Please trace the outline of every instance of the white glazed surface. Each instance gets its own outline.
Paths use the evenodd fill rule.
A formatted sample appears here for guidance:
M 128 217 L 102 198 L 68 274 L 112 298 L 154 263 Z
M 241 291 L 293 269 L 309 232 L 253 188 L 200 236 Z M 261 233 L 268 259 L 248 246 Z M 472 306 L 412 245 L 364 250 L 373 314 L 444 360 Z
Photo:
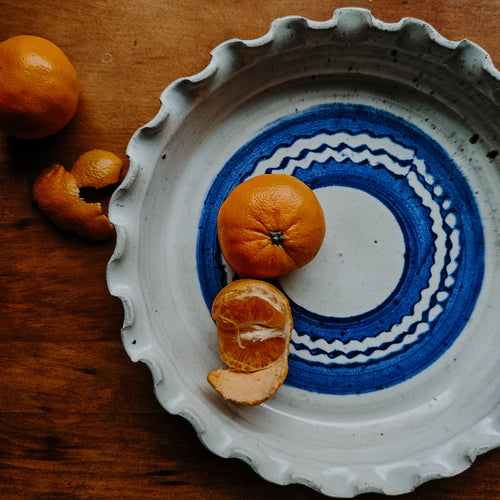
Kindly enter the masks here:
M 498 158 L 488 159 L 487 153 L 500 147 L 498 116 L 500 96 L 499 76 L 486 53 L 468 41 L 449 42 L 420 20 L 404 19 L 396 24 L 385 24 L 361 9 L 339 9 L 328 22 L 315 22 L 298 17 L 278 19 L 264 37 L 252 41 L 231 40 L 214 49 L 210 65 L 200 74 L 174 82 L 162 93 L 160 113 L 132 137 L 129 146 L 130 168 L 126 178 L 114 194 L 110 206 L 110 218 L 117 230 L 117 245 L 108 266 L 109 291 L 122 300 L 124 307 L 123 343 L 132 361 L 144 361 L 152 371 L 156 395 L 166 410 L 189 419 L 204 444 L 217 455 L 244 459 L 263 477 L 278 484 L 303 483 L 330 496 L 347 497 L 370 491 L 394 495 L 410 491 L 426 480 L 457 474 L 467 468 L 477 455 L 500 445 L 499 313 L 492 299 L 500 296 L 499 240 L 500 228 L 500 179 Z M 284 385 L 273 399 L 255 408 L 239 407 L 220 398 L 205 381 L 208 371 L 221 366 L 214 326 L 198 285 L 195 249 L 200 213 L 213 178 L 232 155 L 266 125 L 283 116 L 332 100 L 343 103 L 366 104 L 397 113 L 434 138 L 458 164 L 475 194 L 485 229 L 486 272 L 481 295 L 466 328 L 439 360 L 407 381 L 376 392 L 342 396 L 319 394 Z M 339 300 L 339 315 L 352 313 L 357 303 Z M 283 282 L 293 296 L 300 275 Z M 468 138 L 477 133 L 481 144 L 472 144 Z M 321 276 L 321 268 L 310 267 L 309 273 Z M 398 234 L 394 234 L 392 249 L 398 247 Z

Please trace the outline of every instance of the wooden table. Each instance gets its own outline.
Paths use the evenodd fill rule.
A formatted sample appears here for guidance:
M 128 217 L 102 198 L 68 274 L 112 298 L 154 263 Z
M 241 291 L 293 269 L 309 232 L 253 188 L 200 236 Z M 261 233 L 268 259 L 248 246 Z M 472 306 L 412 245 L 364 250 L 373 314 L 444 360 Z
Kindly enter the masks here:
M 82 152 L 95 148 L 109 149 L 126 161 L 126 147 L 131 134 L 158 112 L 160 92 L 174 79 L 196 73 L 208 65 L 211 48 L 232 37 L 248 39 L 263 35 L 274 18 L 295 13 L 317 20 L 327 20 L 342 2 L 286 0 L 247 1 L 141 0 L 126 3 L 115 0 L 0 0 L 0 40 L 19 34 L 36 34 L 56 42 L 74 63 L 82 84 L 81 102 L 74 120 L 61 132 L 47 139 L 29 142 L 0 136 L 0 380 L 0 498 L 204 498 L 209 499 L 324 498 L 302 485 L 277 486 L 264 481 L 240 460 L 219 458 L 204 448 L 188 422 L 163 410 L 154 397 L 150 373 L 144 365 L 131 363 L 121 345 L 120 330 L 123 318 L 122 303 L 109 295 L 105 278 L 106 266 L 115 242 L 95 243 L 58 231 L 38 210 L 30 199 L 30 188 L 38 172 L 55 161 L 69 167 Z M 405 16 L 423 18 L 449 39 L 468 38 L 486 49 L 500 68 L 500 6 L 497 0 L 356 0 L 349 5 L 371 8 L 375 16 L 391 23 Z M 456 477 L 432 481 L 400 499 L 500 499 L 500 449 L 480 456 L 470 469 Z M 361 498 L 383 498 L 373 493 Z

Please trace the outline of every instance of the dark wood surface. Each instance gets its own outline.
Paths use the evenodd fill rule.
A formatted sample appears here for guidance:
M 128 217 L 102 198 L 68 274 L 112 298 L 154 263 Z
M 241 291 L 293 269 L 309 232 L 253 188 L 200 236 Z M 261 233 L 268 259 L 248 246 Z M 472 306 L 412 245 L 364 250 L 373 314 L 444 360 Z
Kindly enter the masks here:
M 160 92 L 174 79 L 196 73 L 208 65 L 211 49 L 232 36 L 247 39 L 263 35 L 274 18 L 295 13 L 320 21 L 330 18 L 335 8 L 343 6 L 340 1 L 226 0 L 138 0 L 130 3 L 117 0 L 0 0 L 0 40 L 19 34 L 37 34 L 57 43 L 74 63 L 82 84 L 81 102 L 75 118 L 62 132 L 41 141 L 20 141 L 0 136 L 0 493 L 0 498 L 113 498 L 254 499 L 265 498 L 308 499 L 324 497 L 301 485 L 278 486 L 264 481 L 240 460 L 219 458 L 204 448 L 185 419 L 166 413 L 154 398 L 150 373 L 144 365 L 131 363 L 122 346 L 120 336 L 123 313 L 120 302 L 109 295 L 105 278 L 106 266 L 115 242 L 95 243 L 61 232 L 51 225 L 31 202 L 30 188 L 39 170 L 55 161 L 69 167 L 82 152 L 95 148 L 109 149 L 126 161 L 126 147 L 131 134 L 158 112 Z M 500 5 L 498 0 L 372 0 L 357 0 L 349 5 L 370 8 L 377 18 L 394 22 L 405 16 L 423 18 L 449 39 L 470 38 L 489 52 L 496 66 L 500 67 Z M 481 455 L 469 469 L 456 477 L 431 481 L 400 499 L 500 499 L 500 449 Z M 381 495 L 367 494 L 360 498 L 383 499 Z

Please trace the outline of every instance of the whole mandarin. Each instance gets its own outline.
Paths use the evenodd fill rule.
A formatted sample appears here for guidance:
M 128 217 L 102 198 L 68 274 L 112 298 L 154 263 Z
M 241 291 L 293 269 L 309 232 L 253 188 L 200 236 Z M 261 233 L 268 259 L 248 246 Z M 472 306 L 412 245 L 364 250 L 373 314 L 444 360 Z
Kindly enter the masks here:
M 80 86 L 76 72 L 72 64 L 60 48 L 50 41 L 40 37 L 27 35 L 19 35 L 0 42 L 0 130 L 10 136 L 26 139 L 37 139 L 51 135 L 62 129 L 73 117 L 78 106 Z
M 278 174 L 263 174 L 249 179 L 236 186 L 221 205 L 217 219 L 218 237 L 222 253 L 227 262 L 240 276 L 267 279 L 272 279 L 283 276 L 304 266 L 316 256 L 322 244 L 325 233 L 325 220 L 322 208 L 315 194 L 304 182 L 290 175 Z

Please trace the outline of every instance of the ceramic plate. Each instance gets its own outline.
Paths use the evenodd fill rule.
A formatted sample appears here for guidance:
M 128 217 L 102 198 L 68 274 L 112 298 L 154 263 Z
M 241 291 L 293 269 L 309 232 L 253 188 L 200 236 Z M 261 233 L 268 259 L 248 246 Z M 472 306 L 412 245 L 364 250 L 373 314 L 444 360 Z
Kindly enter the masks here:
M 486 52 L 468 41 L 450 42 L 421 20 L 405 19 L 396 24 L 384 24 L 362 9 L 340 9 L 325 23 L 292 16 L 275 21 L 266 36 L 252 41 L 231 40 L 214 49 L 211 64 L 200 74 L 174 82 L 162 93 L 160 113 L 134 135 L 129 144 L 130 172 L 111 200 L 110 217 L 117 229 L 117 246 L 107 269 L 110 292 L 121 298 L 124 308 L 123 343 L 132 360 L 145 362 L 152 371 L 156 395 L 167 411 L 187 417 L 206 446 L 219 456 L 243 458 L 263 477 L 278 484 L 302 483 L 331 496 L 350 497 L 367 491 L 401 494 L 430 479 L 453 475 L 467 468 L 477 455 L 499 445 L 500 257 L 500 79 Z M 239 182 L 262 173 L 285 173 L 302 179 L 316 192 L 326 214 L 327 234 L 320 253 L 310 264 L 276 283 L 290 299 L 294 317 L 289 376 L 274 398 L 256 408 L 241 407 L 224 400 L 205 382 L 208 371 L 221 367 L 215 327 L 209 312 L 214 295 L 235 276 L 218 249 L 215 220 L 220 203 Z

